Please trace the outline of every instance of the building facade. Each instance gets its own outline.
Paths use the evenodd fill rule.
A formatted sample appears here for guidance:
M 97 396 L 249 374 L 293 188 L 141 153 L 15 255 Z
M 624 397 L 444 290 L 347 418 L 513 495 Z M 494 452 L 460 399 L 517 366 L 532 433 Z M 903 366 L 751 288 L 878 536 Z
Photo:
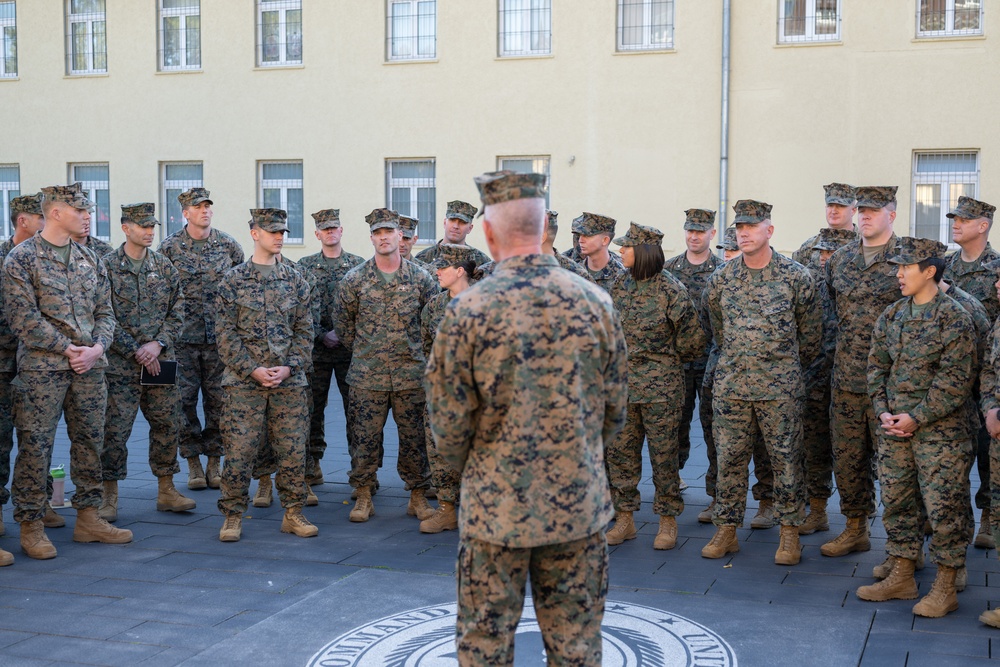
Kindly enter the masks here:
M 284 253 L 293 258 L 316 251 L 309 212 L 339 207 L 349 250 L 370 255 L 365 213 L 384 205 L 419 218 L 422 243 L 438 239 L 447 200 L 478 201 L 472 176 L 499 167 L 550 173 L 550 204 L 567 221 L 586 210 L 662 228 L 668 253 L 682 249 L 684 209 L 721 207 L 723 0 L 23 0 L 0 0 L 0 195 L 6 199 L 54 183 L 82 181 L 99 205 L 93 233 L 120 244 L 119 204 L 155 200 L 165 235 L 182 225 L 175 194 L 195 184 L 212 190 L 216 225 L 251 247 L 246 229 L 250 207 L 277 206 L 289 210 L 292 229 Z M 774 204 L 775 247 L 790 251 L 823 224 L 822 185 L 831 181 L 900 186 L 896 232 L 950 240 L 945 212 L 961 193 L 1000 202 L 1000 137 L 986 123 L 1000 97 L 998 80 L 1000 21 L 978 0 L 759 0 L 731 2 L 727 201 L 757 198 Z M 10 234 L 5 206 L 0 236 Z M 569 245 L 568 223 L 556 245 Z M 478 227 L 469 241 L 485 247 Z

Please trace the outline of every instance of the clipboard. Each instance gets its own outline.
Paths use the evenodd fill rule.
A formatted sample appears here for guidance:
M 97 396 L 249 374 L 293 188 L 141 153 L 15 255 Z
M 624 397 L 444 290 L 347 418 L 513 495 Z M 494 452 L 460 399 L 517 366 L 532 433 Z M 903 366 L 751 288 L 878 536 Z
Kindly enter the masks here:
M 148 373 L 145 366 L 141 367 L 140 386 L 153 386 L 176 385 L 177 371 L 177 361 L 165 360 L 160 360 L 160 373 L 155 376 Z

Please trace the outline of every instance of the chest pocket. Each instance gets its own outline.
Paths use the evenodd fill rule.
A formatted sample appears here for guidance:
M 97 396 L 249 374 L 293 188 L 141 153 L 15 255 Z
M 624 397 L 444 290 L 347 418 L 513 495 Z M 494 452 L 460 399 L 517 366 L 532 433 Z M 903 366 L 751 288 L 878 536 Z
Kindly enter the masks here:
M 255 289 L 251 292 L 242 293 L 236 298 L 237 314 L 237 325 L 240 330 L 262 337 L 266 336 L 264 311 L 265 307 L 262 290 Z

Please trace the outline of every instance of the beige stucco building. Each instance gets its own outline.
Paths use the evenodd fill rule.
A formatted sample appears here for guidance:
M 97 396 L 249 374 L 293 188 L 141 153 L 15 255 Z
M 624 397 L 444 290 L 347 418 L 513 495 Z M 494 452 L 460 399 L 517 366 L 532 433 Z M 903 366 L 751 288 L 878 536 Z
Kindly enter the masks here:
M 371 249 L 363 216 L 383 205 L 421 216 L 421 239 L 438 238 L 447 200 L 478 201 L 472 176 L 501 166 L 549 170 L 551 206 L 562 214 L 561 248 L 569 244 L 569 219 L 586 210 L 616 217 L 623 232 L 630 220 L 663 228 L 668 254 L 683 248 L 682 212 L 690 207 L 719 209 L 723 92 L 724 0 L 94 0 L 0 0 L 0 188 L 4 197 L 55 183 L 82 180 L 102 205 L 95 233 L 120 243 L 119 204 L 155 200 L 160 218 L 177 226 L 176 192 L 197 183 L 213 191 L 216 224 L 249 246 L 248 208 L 269 204 L 289 208 L 296 225 L 284 252 L 292 258 L 317 251 L 309 212 L 330 207 L 341 208 L 347 249 L 369 256 Z M 776 248 L 791 250 L 823 223 L 822 185 L 831 181 L 900 186 L 896 231 L 947 238 L 946 208 L 961 192 L 1000 202 L 1000 133 L 990 129 L 1000 95 L 1000 15 L 984 12 L 981 0 L 731 0 L 727 204 L 744 197 L 772 202 Z M 470 242 L 485 246 L 478 228 Z

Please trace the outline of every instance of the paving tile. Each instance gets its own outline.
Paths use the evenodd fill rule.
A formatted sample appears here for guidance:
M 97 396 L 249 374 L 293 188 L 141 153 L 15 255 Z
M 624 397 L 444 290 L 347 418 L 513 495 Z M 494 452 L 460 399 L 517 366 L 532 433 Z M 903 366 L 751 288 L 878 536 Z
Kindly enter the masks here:
M 116 602 L 101 609 L 99 613 L 103 618 L 130 619 L 134 622 L 126 628 L 122 628 L 117 634 L 130 629 L 146 621 L 159 621 L 163 622 L 207 626 L 215 625 L 231 617 L 243 610 L 223 607 L 217 604 L 209 605 L 194 604 L 191 600 L 177 601 L 168 599 L 150 600 L 127 599 Z
M 159 646 L 109 641 L 98 641 L 87 639 L 49 635 L 36 637 L 26 640 L 5 649 L 5 655 L 19 656 L 51 661 L 84 662 L 91 664 L 118 665 L 133 664 L 162 652 L 163 648 Z
M 35 633 L 0 630 L 0 649 L 12 645 L 16 643 L 35 636 Z M 0 609 L 3 609 L 3 613 L 8 613 L 5 608 L 0 607 Z
M 147 621 L 110 638 L 110 641 L 124 642 L 186 648 L 201 650 L 238 633 L 234 630 L 221 629 L 221 624 L 216 624 L 210 627 L 186 624 L 167 623 L 156 621 Z
M 164 650 L 137 663 L 143 667 L 172 667 L 196 655 L 198 651 L 194 649 L 173 647 Z

